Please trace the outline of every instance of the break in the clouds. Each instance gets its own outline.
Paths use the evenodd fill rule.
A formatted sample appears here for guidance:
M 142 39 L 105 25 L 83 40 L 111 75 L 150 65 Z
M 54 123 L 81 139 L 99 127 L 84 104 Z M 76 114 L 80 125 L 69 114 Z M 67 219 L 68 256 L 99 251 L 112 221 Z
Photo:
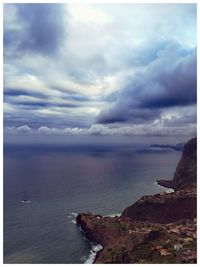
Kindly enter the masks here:
M 196 93 L 197 89 L 196 76 L 196 4 L 190 4 L 66 4 L 4 4 L 4 124 L 6 132 L 16 134 L 25 134 L 100 135 L 193 135 L 196 131 Z

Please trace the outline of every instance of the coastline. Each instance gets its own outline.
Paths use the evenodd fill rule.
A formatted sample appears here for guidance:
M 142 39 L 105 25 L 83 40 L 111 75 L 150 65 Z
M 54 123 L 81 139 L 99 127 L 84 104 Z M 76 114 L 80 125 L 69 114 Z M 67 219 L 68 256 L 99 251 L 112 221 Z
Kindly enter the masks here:
M 88 257 L 85 261 L 84 264 L 92 264 L 94 263 L 96 258 L 97 258 L 98 253 L 103 249 L 103 246 L 100 244 L 95 243 L 91 241 L 85 237 L 85 238 L 90 244 L 91 245 L 91 249 Z M 103 216 L 104 218 L 107 217 L 113 218 L 116 217 L 120 217 L 121 215 L 121 213 L 114 213 L 116 214 L 112 214 Z M 78 227 L 81 232 L 85 235 L 85 233 L 80 226 Z
M 92 264 L 94 263 L 97 256 L 98 252 L 100 252 L 103 248 L 101 244 L 94 244 L 93 242 L 89 242 L 91 243 L 91 248 L 90 253 L 88 257 L 85 261 L 84 264 Z
M 167 193 L 170 193 L 175 192 L 174 189 L 162 186 L 161 186 L 156 180 L 153 184 L 159 187 L 160 188 L 165 189 L 163 190 Z
M 90 243 L 91 249 L 89 255 L 85 261 L 84 264 L 93 264 L 95 261 L 99 252 L 103 249 L 103 246 L 100 244 L 95 243 L 91 241 L 85 237 L 85 233 L 81 227 L 79 225 L 79 231 L 83 233 L 84 234 L 84 238 Z M 153 184 L 165 190 L 166 193 L 170 193 L 175 191 L 174 190 L 170 188 L 167 188 L 163 186 L 160 186 L 156 180 Z M 111 218 L 120 217 L 122 213 L 115 213 L 113 214 L 109 214 L 101 217 L 105 218 L 107 217 Z M 77 217 L 78 214 L 77 213 L 73 213 L 71 214 Z M 76 223 L 76 222 L 73 218 L 72 223 Z
M 196 218 L 197 214 L 196 166 L 196 138 L 192 138 L 184 147 L 182 156 L 177 166 L 173 180 L 165 180 L 175 185 L 173 189 L 160 185 L 156 180 L 154 184 L 165 190 L 163 192 L 153 195 L 145 195 L 124 210 L 120 216 L 113 216 L 107 217 L 90 213 L 79 213 L 76 219 L 77 223 L 85 233 L 86 238 L 93 242 L 100 243 L 103 248 L 96 253 L 93 253 L 93 263 L 174 263 L 197 263 L 197 222 Z
M 90 213 L 82 213 L 77 216 L 77 223 L 80 227 L 86 239 L 97 246 L 93 247 L 85 263 L 196 263 L 196 199 L 195 188 L 191 188 L 183 189 L 174 193 L 163 193 L 152 196 L 145 196 L 124 211 L 120 217 L 105 217 L 98 215 L 94 215 Z M 177 254 L 177 246 L 180 247 Z

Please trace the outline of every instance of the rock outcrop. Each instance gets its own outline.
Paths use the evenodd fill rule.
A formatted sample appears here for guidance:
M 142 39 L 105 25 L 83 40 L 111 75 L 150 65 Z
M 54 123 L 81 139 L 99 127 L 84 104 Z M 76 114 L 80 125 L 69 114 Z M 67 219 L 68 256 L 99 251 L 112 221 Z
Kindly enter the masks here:
M 174 177 L 172 180 L 158 180 L 157 183 L 162 186 L 174 189 L 174 190 L 178 190 L 178 189 L 187 187 L 191 185 L 196 185 L 197 175 L 197 138 L 194 138 L 184 145 L 183 152 L 182 156 L 179 162 L 175 172 Z
M 172 193 L 167 193 L 165 192 L 151 196 L 144 196 L 134 204 L 124 210 L 121 216 L 131 218 L 135 220 L 146 221 L 150 221 L 156 223 L 168 223 L 177 221 L 183 219 L 192 219 L 196 217 L 197 210 L 196 203 L 197 205 L 196 196 L 196 187 L 188 187 Z
M 99 243 L 103 246 L 103 249 L 97 253 L 95 263 L 196 263 L 196 193 L 196 137 L 187 143 L 184 147 L 182 157 L 177 167 L 173 180 L 167 181 L 176 192 L 170 193 L 165 192 L 151 196 L 144 196 L 134 204 L 127 208 L 122 212 L 121 216 L 112 218 L 99 215 L 94 215 L 90 213 L 80 213 L 77 217 L 77 224 L 80 225 L 86 236 L 90 240 L 94 242 Z
M 117 217 L 113 218 L 96 215 L 96 216 L 89 213 L 80 213 L 77 218 L 77 222 L 85 233 L 86 237 L 90 240 L 101 244 L 104 248 L 96 255 L 95 263 L 196 263 L 196 219 L 191 220 L 182 220 L 178 222 L 166 224 L 158 224 L 147 222 L 135 221 L 125 217 Z

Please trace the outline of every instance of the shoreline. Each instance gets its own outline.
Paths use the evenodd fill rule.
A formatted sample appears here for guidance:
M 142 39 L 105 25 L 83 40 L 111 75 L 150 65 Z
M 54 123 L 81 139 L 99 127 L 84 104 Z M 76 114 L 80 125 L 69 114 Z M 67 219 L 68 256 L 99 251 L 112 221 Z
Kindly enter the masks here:
M 90 242 L 91 246 L 90 252 L 87 258 L 84 262 L 85 264 L 100 263 L 151 263 L 156 260 L 159 263 L 183 263 L 196 263 L 196 195 L 193 186 L 170 194 L 162 193 L 151 196 L 145 196 L 129 207 L 125 210 L 120 217 L 106 217 L 99 215 L 94 215 L 90 213 L 80 213 L 77 218 L 77 222 L 86 240 Z M 176 244 L 182 244 L 177 254 Z M 171 214 L 171 208 L 175 210 Z M 137 211 L 142 211 L 142 215 Z M 187 207 L 186 211 L 183 208 Z M 192 256 L 190 255 L 192 251 Z
M 96 258 L 98 254 L 103 248 L 104 247 L 100 244 L 95 243 L 91 241 L 85 237 L 85 233 L 81 227 L 79 225 L 79 231 L 83 233 L 84 235 L 84 239 L 88 241 L 89 242 L 91 247 L 90 252 L 87 258 L 84 262 L 83 264 L 92 264 L 94 263 Z M 153 184 L 163 189 L 166 193 L 170 193 L 174 192 L 174 190 L 170 188 L 169 188 L 159 185 L 157 181 L 156 180 Z M 116 217 L 120 217 L 122 213 L 118 213 L 120 212 L 103 216 L 101 216 L 105 218 L 107 217 L 112 218 Z M 77 217 L 78 214 L 76 213 L 72 213 L 72 215 Z M 71 221 L 74 223 L 76 223 L 76 221 L 74 220 Z
M 197 164 L 196 155 L 196 138 L 193 138 L 185 144 L 181 158 L 176 168 L 174 175 L 173 180 L 156 180 L 153 184 L 160 187 L 163 191 L 153 195 L 145 195 L 128 207 L 124 209 L 120 217 L 111 215 L 110 217 L 103 216 L 90 213 L 79 213 L 76 219 L 77 225 L 79 225 L 89 240 L 103 245 L 103 249 L 89 256 L 93 263 L 138 263 L 149 263 L 166 263 L 170 264 L 197 263 L 197 188 L 196 184 L 197 180 L 196 169 Z
M 84 264 L 92 264 L 94 263 L 96 258 L 98 254 L 103 248 L 104 247 L 100 244 L 95 243 L 91 241 L 85 237 L 85 241 L 86 240 L 90 243 L 91 247 L 91 249 L 87 259 L 84 262 Z M 116 213 L 112 214 L 103 216 L 104 218 L 107 217 L 113 218 L 117 216 L 118 217 L 122 216 L 121 215 L 121 213 Z M 85 235 L 85 233 L 80 226 L 78 227 L 81 232 Z
M 170 193 L 175 192 L 174 189 L 162 186 L 161 186 L 156 180 L 153 184 L 165 190 L 166 193 Z
M 100 252 L 103 248 L 104 247 L 100 244 L 94 244 L 94 242 L 90 242 L 91 244 L 91 248 L 90 253 L 88 257 L 85 261 L 84 264 L 93 264 L 97 256 L 98 252 Z M 88 238 L 87 240 L 89 241 Z

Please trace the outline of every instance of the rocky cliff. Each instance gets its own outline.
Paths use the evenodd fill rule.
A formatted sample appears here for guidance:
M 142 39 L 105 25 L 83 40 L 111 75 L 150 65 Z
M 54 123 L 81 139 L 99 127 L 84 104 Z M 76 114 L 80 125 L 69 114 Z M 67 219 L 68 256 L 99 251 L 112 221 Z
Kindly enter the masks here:
M 184 145 L 183 149 L 183 153 L 181 158 L 176 169 L 174 176 L 172 180 L 158 180 L 157 182 L 159 185 L 177 190 L 181 188 L 187 187 L 191 185 L 196 185 L 197 173 L 197 138 L 194 138 Z
M 165 192 L 151 196 L 145 196 L 129 207 L 125 209 L 122 213 L 121 217 L 127 217 L 131 218 L 135 220 L 146 221 L 150 221 L 156 223 L 168 223 L 177 221 L 183 219 L 192 219 L 196 217 L 197 208 L 196 205 L 196 188 L 195 186 L 181 189 L 173 193 L 167 193 Z
M 175 172 L 174 177 L 169 183 L 176 191 L 169 194 L 165 192 L 151 196 L 144 196 L 134 204 L 124 210 L 120 217 L 109 218 L 98 215 L 94 215 L 90 213 L 82 213 L 77 216 L 77 224 L 80 225 L 86 236 L 90 240 L 101 244 L 104 248 L 96 255 L 95 263 L 196 263 L 196 167 L 196 137 L 184 145 L 183 154 Z
M 96 255 L 95 263 L 196 263 L 196 219 L 184 220 L 172 223 L 164 224 L 158 224 L 145 221 L 146 222 L 137 221 L 124 217 L 114 217 L 116 218 L 104 217 L 87 213 L 80 213 L 77 218 L 77 222 L 85 233 L 86 237 L 90 240 L 101 244 L 104 248 Z

